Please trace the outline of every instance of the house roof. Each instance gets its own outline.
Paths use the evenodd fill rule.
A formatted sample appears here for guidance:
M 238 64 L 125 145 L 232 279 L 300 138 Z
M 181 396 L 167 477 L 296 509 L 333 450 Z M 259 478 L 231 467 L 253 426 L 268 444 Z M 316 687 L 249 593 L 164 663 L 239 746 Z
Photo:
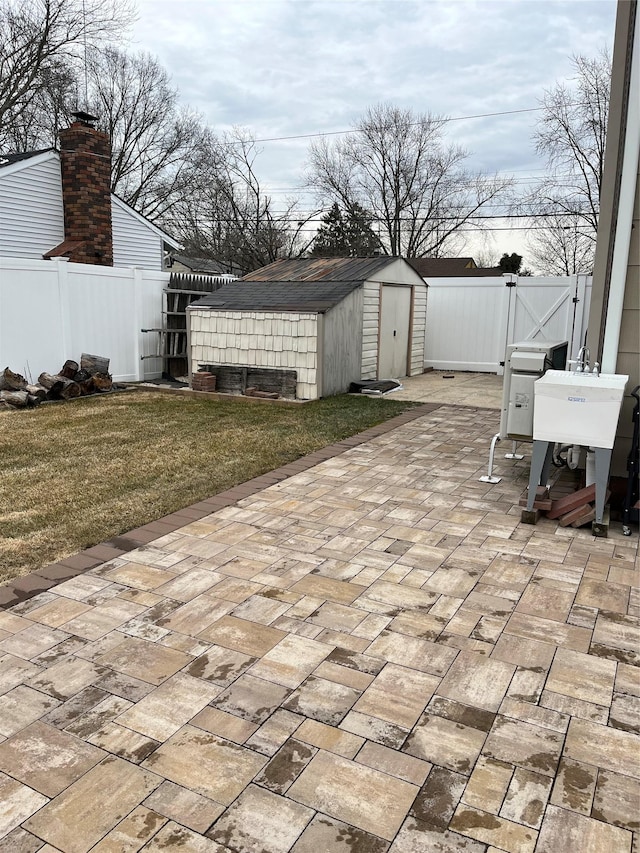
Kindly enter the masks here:
M 52 148 L 48 148 L 35 151 L 16 153 L 12 153 L 4 154 L 0 153 L 0 167 L 2 167 L 33 158 L 41 154 L 56 150 Z
M 174 253 L 170 256 L 174 261 L 179 263 L 191 270 L 193 272 L 214 275 L 226 274 L 226 270 L 217 262 L 211 259 L 191 257 L 183 254 Z
M 287 259 L 280 260 L 259 269 L 244 276 L 242 281 L 297 282 L 321 282 L 325 281 L 359 283 L 363 282 L 373 275 L 399 259 L 390 256 L 371 258 L 333 258 Z
M 86 241 L 64 240 L 54 248 L 43 254 L 43 259 L 49 259 L 57 257 L 64 257 L 70 255 L 73 251 L 85 246 Z
M 324 313 L 362 285 L 362 280 L 348 281 L 320 281 L 316 279 L 309 281 L 249 281 L 243 279 L 225 284 L 217 290 L 192 303 L 189 307 L 225 311 L 270 311 L 293 312 Z
M 422 278 L 437 277 L 497 276 L 502 275 L 502 269 L 498 267 L 486 268 L 477 268 L 473 257 L 460 257 L 456 258 L 408 258 L 407 261 Z

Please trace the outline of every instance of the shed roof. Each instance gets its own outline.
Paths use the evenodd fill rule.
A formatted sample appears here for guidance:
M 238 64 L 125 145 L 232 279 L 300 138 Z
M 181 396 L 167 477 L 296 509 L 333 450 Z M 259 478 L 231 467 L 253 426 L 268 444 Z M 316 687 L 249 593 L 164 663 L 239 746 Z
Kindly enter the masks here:
M 217 290 L 192 303 L 190 307 L 224 311 L 270 311 L 324 313 L 344 299 L 348 295 L 362 285 L 362 281 L 309 281 L 301 282 L 279 281 L 247 281 L 243 279 L 225 284 Z
M 296 282 L 309 281 L 318 282 L 323 281 L 346 282 L 362 282 L 399 259 L 395 257 L 385 256 L 372 258 L 329 258 L 285 259 L 279 260 L 248 274 L 243 277 L 243 281 Z

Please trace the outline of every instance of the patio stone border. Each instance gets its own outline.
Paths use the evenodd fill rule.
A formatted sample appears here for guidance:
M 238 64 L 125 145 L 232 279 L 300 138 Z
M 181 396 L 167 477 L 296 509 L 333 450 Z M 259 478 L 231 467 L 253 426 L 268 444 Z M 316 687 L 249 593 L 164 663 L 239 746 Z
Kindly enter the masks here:
M 58 584 L 151 542 L 186 525 L 221 509 L 232 505 L 294 475 L 307 470 L 350 449 L 426 415 L 447 404 L 439 403 L 425 403 L 355 435 L 317 450 L 301 458 L 142 526 L 27 574 L 0 586 L 0 610 L 8 608 L 48 590 Z

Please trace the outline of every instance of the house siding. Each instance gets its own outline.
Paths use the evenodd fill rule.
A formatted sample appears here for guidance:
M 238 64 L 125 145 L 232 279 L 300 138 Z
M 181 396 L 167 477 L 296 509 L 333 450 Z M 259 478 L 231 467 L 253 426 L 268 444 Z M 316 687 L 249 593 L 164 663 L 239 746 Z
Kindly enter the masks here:
M 618 373 L 630 375 L 620 417 L 617 434 L 618 439 L 614 448 L 612 467 L 613 472 L 621 476 L 626 475 L 626 461 L 633 432 L 632 414 L 635 402 L 630 393 L 640 382 L 640 163 L 636 180 L 636 191 L 625 288 L 616 371 Z
M 137 266 L 145 268 L 158 270 L 162 269 L 162 239 L 147 227 L 128 211 L 112 200 L 113 259 L 114 267 L 130 267 Z
M 0 184 L 0 255 L 6 257 L 41 259 L 43 255 L 64 240 L 64 219 L 61 189 L 61 173 L 59 158 L 53 153 L 48 159 L 27 166 L 4 176 Z
M 0 168 L 0 256 L 13 258 L 42 259 L 44 254 L 60 244 L 65 238 L 61 169 L 59 155 L 52 151 L 35 157 L 17 168 L 10 166 Z M 163 238 L 141 219 L 112 197 L 113 265 L 117 267 L 140 267 L 151 270 L 163 270 Z
M 603 179 L 587 342 L 590 347 L 592 360 L 603 362 L 604 371 L 612 371 L 604 344 L 610 332 L 619 332 L 614 371 L 629 376 L 618 425 L 612 458 L 611 474 L 627 479 L 627 460 L 632 438 L 632 413 L 635 403 L 630 393 L 640 382 L 640 265 L 639 261 L 640 195 L 640 153 L 636 144 L 637 124 L 630 108 L 637 104 L 638 57 L 637 50 L 640 14 L 635 3 L 620 2 L 617 7 L 612 66 L 610 103 Z M 621 275 L 611 275 L 616 251 L 626 253 L 626 270 L 623 283 Z M 613 314 L 610 305 L 619 306 L 620 287 L 624 287 L 621 315 Z M 618 227 L 621 221 L 626 223 L 627 214 L 631 214 L 632 226 L 629 233 Z M 630 200 L 624 191 L 629 189 L 635 175 L 635 194 Z
M 190 309 L 190 348 L 192 371 L 197 371 L 200 366 L 206 364 L 237 365 L 253 367 L 297 370 L 297 387 L 296 396 L 300 399 L 316 399 L 319 395 L 318 376 L 318 315 L 309 313 L 215 311 L 206 309 Z

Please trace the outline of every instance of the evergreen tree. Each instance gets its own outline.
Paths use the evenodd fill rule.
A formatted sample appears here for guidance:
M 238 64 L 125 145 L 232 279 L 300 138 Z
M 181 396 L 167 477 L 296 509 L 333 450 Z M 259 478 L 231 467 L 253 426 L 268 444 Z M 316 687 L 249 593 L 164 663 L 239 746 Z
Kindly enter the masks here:
M 314 240 L 311 255 L 315 257 L 370 257 L 376 255 L 380 250 L 380 243 L 371 227 L 371 218 L 361 206 L 356 204 L 349 210 L 343 213 L 338 204 L 334 203 L 329 211 L 323 218 L 322 223 Z
M 516 253 L 509 254 L 505 252 L 500 259 L 498 265 L 503 272 L 518 273 L 520 270 L 523 258 L 522 256 Z

